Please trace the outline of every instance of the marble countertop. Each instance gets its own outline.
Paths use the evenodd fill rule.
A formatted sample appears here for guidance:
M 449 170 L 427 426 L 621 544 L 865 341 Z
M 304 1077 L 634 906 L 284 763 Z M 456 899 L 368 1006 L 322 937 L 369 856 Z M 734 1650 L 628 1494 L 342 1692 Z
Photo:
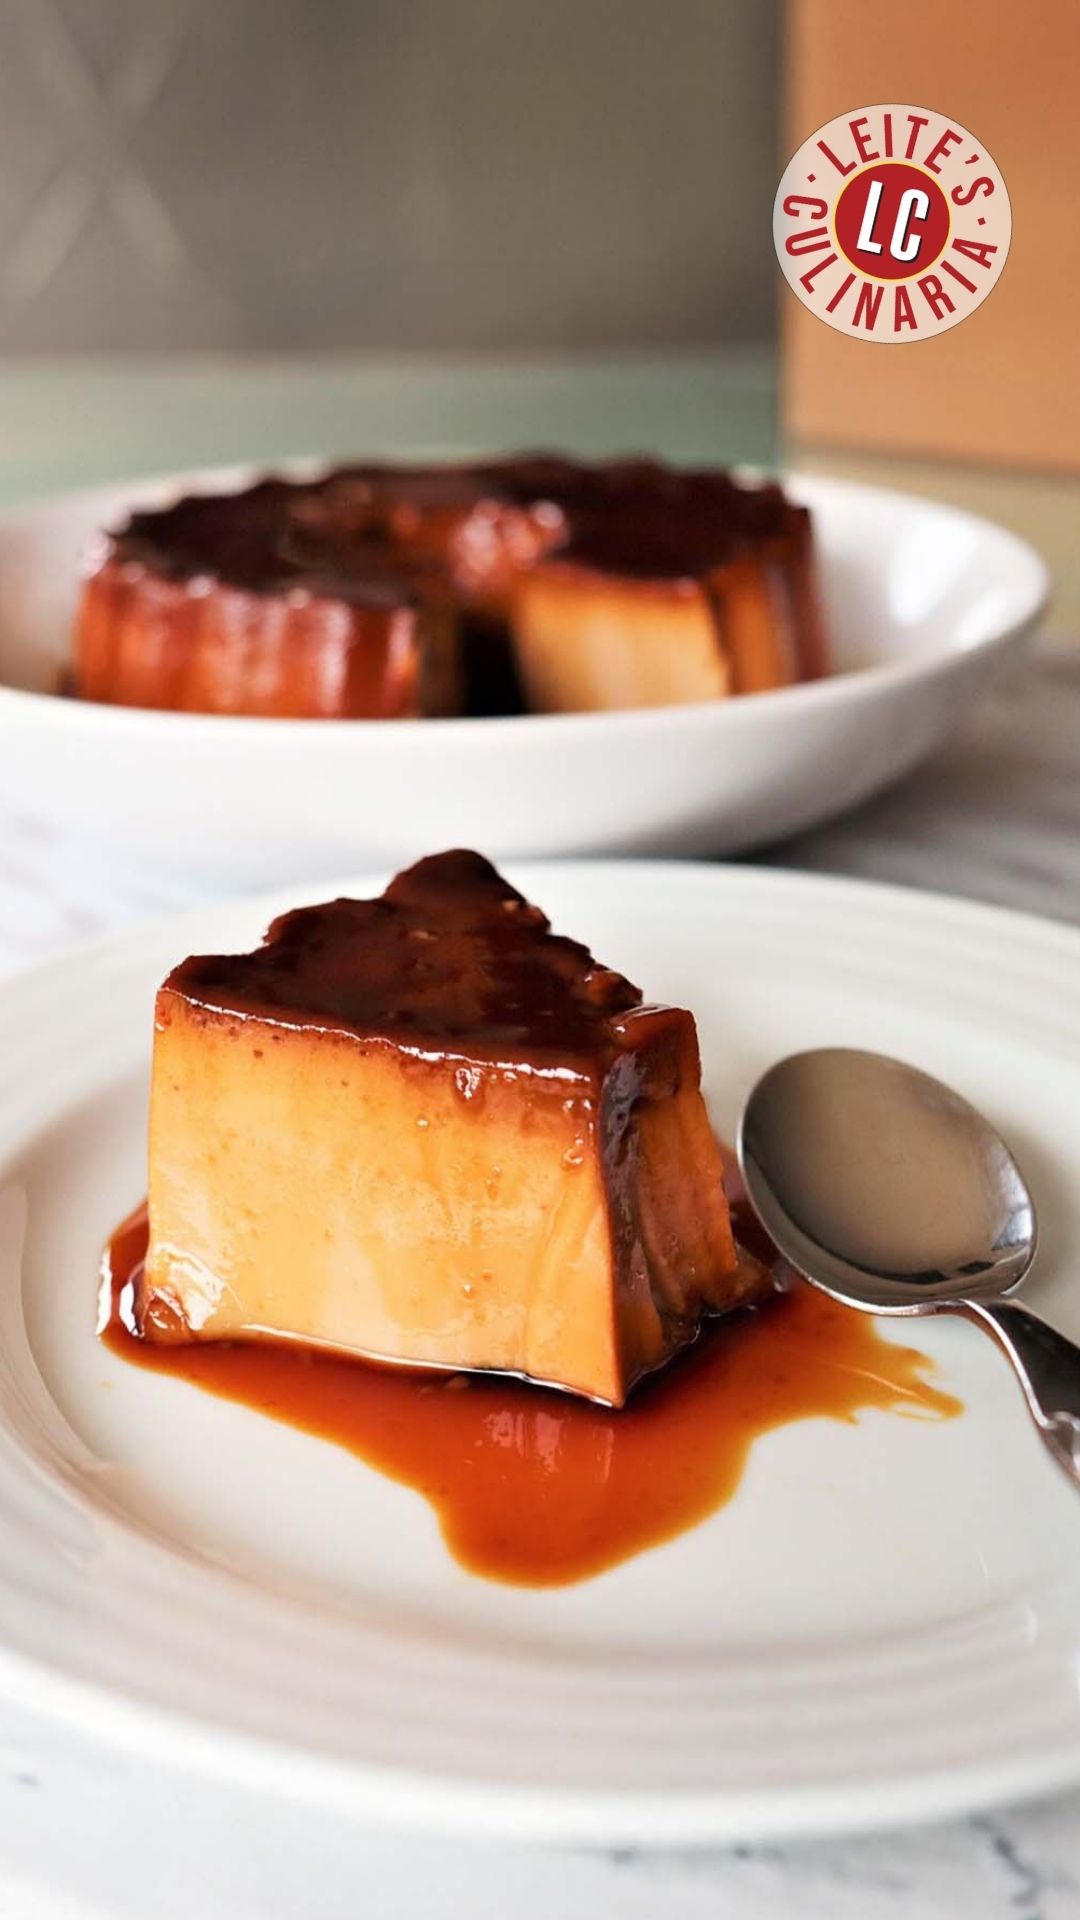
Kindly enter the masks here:
M 742 1846 L 713 1853 L 569 1852 L 392 1838 L 282 1805 L 272 1806 L 225 1789 L 194 1791 L 183 1783 L 39 1734 L 0 1729 L 0 1913 L 11 1920 L 355 1920 L 360 1913 L 386 1920 L 679 1920 L 1074 1920 L 1080 1909 L 1080 1796 L 907 1833 L 793 1845 Z
M 702 1920 L 728 1914 L 747 1920 L 1069 1920 L 1080 1915 L 1080 1795 L 931 1828 L 852 1840 L 746 1847 L 701 1854 L 552 1852 L 398 1839 L 146 1770 L 0 1705 L 0 1915 L 16 1920 L 215 1920 L 343 1920 L 362 1911 L 427 1920 L 542 1920 L 579 1913 L 600 1920 Z M 191 367 L 118 379 L 111 371 L 0 372 L 5 434 L 0 451 L 0 500 L 125 472 L 363 444 L 560 442 L 586 450 L 651 445 L 674 454 L 768 460 L 773 450 L 771 373 L 759 355 L 734 360 L 631 361 L 615 366 L 457 368 L 453 376 L 381 363 L 358 370 Z M 1063 583 L 1051 643 L 934 762 L 855 814 L 757 858 L 939 889 L 1080 923 L 1080 566 L 1074 550 L 1076 487 L 933 471 L 907 476 L 913 484 L 989 511 L 1029 533 L 1044 528 Z M 89 936 L 192 903 L 189 890 L 118 868 L 105 849 L 97 862 L 40 829 L 30 808 L 0 816 L 0 976 Z M 905 485 L 905 472 L 862 463 L 863 475 Z

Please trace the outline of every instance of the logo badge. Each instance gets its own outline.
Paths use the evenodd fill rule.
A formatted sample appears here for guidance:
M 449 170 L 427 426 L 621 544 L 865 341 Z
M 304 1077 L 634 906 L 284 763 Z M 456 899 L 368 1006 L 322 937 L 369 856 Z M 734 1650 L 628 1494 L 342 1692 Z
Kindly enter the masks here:
M 787 282 L 804 305 L 826 324 L 854 338 L 895 345 L 933 337 L 964 321 L 992 291 L 1005 265 L 1011 237 L 1011 209 L 1002 174 L 982 143 L 956 121 L 924 108 L 893 104 L 862 108 L 834 119 L 811 135 L 792 157 L 779 184 L 773 214 L 774 244 Z

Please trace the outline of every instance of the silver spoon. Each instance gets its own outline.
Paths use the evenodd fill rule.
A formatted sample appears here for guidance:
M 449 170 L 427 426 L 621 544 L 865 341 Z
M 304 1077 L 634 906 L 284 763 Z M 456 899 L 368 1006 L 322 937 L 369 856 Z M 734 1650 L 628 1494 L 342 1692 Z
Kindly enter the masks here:
M 751 1204 L 781 1253 L 810 1281 L 843 1304 L 880 1314 L 959 1313 L 990 1332 L 1012 1362 L 1037 1428 L 1056 1461 L 1080 1486 L 1080 1348 L 1007 1296 L 1020 1286 L 1035 1256 L 1038 1226 L 1032 1197 L 1007 1145 L 976 1110 L 942 1083 L 892 1058 L 859 1050 L 828 1048 L 789 1056 L 766 1073 L 749 1096 L 739 1130 L 738 1154 Z

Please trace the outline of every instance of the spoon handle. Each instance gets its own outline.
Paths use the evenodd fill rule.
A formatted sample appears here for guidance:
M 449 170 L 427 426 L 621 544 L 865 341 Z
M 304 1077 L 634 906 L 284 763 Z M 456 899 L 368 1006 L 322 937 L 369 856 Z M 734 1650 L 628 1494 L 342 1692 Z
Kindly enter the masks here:
M 1032 1417 L 1051 1454 L 1076 1485 L 1080 1487 L 1080 1348 L 1019 1303 L 1008 1299 L 990 1302 L 964 1301 L 959 1310 L 990 1332 L 1009 1358 L 1021 1384 Z

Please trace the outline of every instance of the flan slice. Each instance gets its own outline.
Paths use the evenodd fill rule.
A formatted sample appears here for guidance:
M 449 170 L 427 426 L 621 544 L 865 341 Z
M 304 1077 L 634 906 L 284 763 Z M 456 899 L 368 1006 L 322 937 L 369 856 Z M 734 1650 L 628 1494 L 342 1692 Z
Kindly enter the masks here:
M 157 997 L 150 1132 L 149 1251 L 134 1310 L 149 1341 L 283 1339 L 420 1368 L 505 1370 L 614 1405 L 693 1337 L 703 1314 L 736 1307 L 761 1278 L 735 1255 L 719 1155 L 702 1101 L 697 1036 L 690 1012 L 643 1003 L 640 991 L 573 941 L 552 935 L 547 920 L 475 853 L 451 852 L 419 862 L 373 900 L 341 900 L 284 915 L 252 955 L 187 959 L 167 978 Z

